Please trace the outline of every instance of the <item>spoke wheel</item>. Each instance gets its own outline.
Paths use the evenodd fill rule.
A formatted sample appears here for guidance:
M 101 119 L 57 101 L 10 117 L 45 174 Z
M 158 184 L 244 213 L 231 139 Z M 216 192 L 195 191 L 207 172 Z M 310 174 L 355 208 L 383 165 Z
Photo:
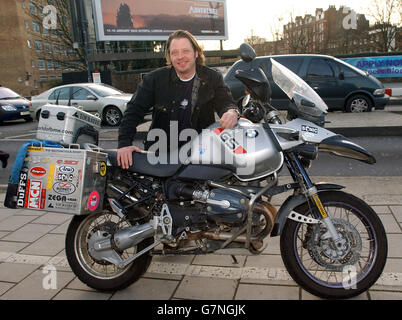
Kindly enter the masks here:
M 323 224 L 317 225 L 306 224 L 288 220 L 281 235 L 281 252 L 283 261 L 293 279 L 309 292 L 322 298 L 346 298 L 356 296 L 371 287 L 380 276 L 385 265 L 387 253 L 387 243 L 385 231 L 380 220 L 373 210 L 361 200 L 351 195 L 338 191 L 320 192 L 320 198 L 337 231 L 345 242 L 342 250 L 338 250 L 331 239 L 325 239 L 326 228 Z M 295 209 L 296 212 L 310 217 L 314 209 L 305 204 Z

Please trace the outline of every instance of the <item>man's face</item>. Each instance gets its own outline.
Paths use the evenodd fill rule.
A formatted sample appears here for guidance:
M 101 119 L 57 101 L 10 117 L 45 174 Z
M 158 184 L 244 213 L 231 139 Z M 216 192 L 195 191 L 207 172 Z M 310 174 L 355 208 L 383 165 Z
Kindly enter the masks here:
M 176 38 L 171 41 L 169 53 L 170 53 L 170 59 L 179 77 L 185 78 L 190 77 L 195 73 L 196 67 L 196 59 L 198 56 L 198 51 L 195 51 L 190 41 L 186 38 Z

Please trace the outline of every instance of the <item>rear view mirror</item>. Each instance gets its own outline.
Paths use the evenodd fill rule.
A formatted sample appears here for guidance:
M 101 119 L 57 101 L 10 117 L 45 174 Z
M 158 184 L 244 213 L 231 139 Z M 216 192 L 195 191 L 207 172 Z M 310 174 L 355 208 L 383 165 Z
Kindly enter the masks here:
M 86 100 L 91 100 L 95 101 L 98 99 L 93 95 L 88 95 L 86 98 Z
M 315 106 L 315 104 L 314 103 L 310 101 L 305 99 L 301 99 L 301 105 L 308 107 L 310 107 L 314 108 Z
M 239 49 L 240 51 L 240 55 L 242 60 L 246 62 L 251 62 L 256 56 L 256 54 L 254 50 L 249 44 L 245 43 L 244 43 L 242 44 L 241 44 Z

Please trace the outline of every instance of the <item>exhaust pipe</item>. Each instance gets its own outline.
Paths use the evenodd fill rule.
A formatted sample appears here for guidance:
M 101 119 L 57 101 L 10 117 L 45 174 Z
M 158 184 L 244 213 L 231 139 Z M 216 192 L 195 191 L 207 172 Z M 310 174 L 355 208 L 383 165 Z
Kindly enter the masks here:
M 120 230 L 114 234 L 114 242 L 117 248 L 122 251 L 134 246 L 146 239 L 155 236 L 155 230 L 153 226 L 149 223 L 145 223 L 145 224 L 134 226 Z

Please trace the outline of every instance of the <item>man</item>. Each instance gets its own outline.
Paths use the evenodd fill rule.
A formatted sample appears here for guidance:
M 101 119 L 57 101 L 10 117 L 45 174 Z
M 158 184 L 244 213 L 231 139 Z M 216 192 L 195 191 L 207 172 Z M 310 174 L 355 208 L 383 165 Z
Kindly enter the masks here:
M 142 122 L 147 112 L 153 107 L 152 123 L 150 129 L 160 129 L 164 130 L 170 142 L 169 129 L 172 121 L 178 121 L 178 133 L 185 129 L 190 128 L 200 131 L 215 122 L 214 111 L 221 117 L 220 124 L 223 129 L 232 128 L 237 122 L 239 113 L 228 88 L 223 81 L 222 75 L 218 72 L 205 66 L 205 58 L 202 49 L 194 38 L 188 31 L 179 30 L 171 34 L 166 44 L 165 56 L 168 66 L 156 70 L 144 76 L 143 80 L 136 93 L 128 104 L 119 129 L 117 157 L 118 165 L 125 169 L 132 165 L 132 152 L 142 152 L 139 148 L 131 145 L 138 125 Z

